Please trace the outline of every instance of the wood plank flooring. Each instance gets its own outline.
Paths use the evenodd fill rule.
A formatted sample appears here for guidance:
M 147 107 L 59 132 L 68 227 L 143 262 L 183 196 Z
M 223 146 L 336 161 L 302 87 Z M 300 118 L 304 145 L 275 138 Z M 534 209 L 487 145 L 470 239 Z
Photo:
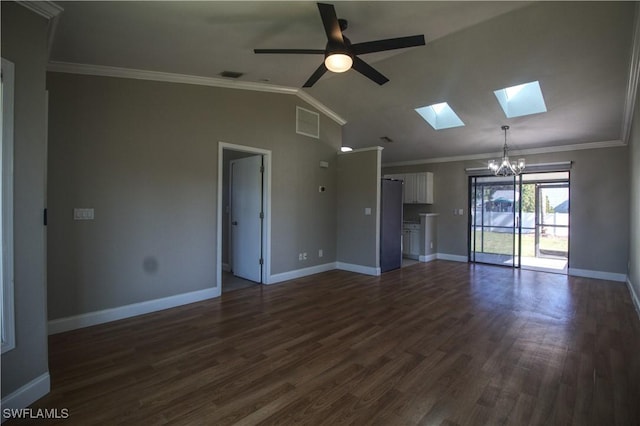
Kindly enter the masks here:
M 221 298 L 49 337 L 52 392 L 34 404 L 34 408 L 68 408 L 70 417 L 59 424 L 98 425 L 254 425 L 299 424 L 448 425 L 640 425 L 640 323 L 625 285 L 621 283 L 481 265 L 436 261 L 372 277 L 335 270 L 277 285 L 249 288 L 224 294 Z M 56 424 L 56 420 L 39 420 L 36 424 Z M 31 423 L 12 420 L 7 425 Z

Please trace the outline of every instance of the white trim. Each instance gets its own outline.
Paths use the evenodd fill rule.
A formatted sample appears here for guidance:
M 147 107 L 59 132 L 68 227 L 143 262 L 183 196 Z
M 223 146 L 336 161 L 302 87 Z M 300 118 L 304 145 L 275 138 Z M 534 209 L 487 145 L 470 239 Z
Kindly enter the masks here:
M 621 282 L 625 282 L 627 278 L 625 274 L 600 271 L 588 270 L 572 268 L 568 268 L 567 275 L 574 276 L 607 280 Z
M 508 151 L 512 155 L 531 155 L 582 150 L 618 147 L 627 146 L 620 140 L 610 140 L 608 141 L 592 142 L 586 143 L 537 148 Z M 384 163 L 383 167 L 405 166 L 463 161 L 483 160 L 502 156 L 503 152 L 498 153 L 478 154 L 435 158 L 395 162 Z
M 467 263 L 468 261 L 468 257 L 466 256 L 455 255 L 442 253 L 437 253 L 436 256 L 438 260 L 444 260 L 460 262 Z
M 222 284 L 222 219 L 223 163 L 224 149 L 253 153 L 263 156 L 264 173 L 263 184 L 264 220 L 263 235 L 263 245 L 262 250 L 263 254 L 262 283 L 268 283 L 271 275 L 271 216 L 272 164 L 272 154 L 270 150 L 241 145 L 233 144 L 220 141 L 218 143 L 217 206 L 216 212 L 217 218 L 217 243 L 216 266 L 216 287 L 217 293 L 216 297 L 220 296 Z
M 375 276 L 381 275 L 381 271 L 379 267 L 375 267 L 367 266 L 352 264 L 341 262 L 336 262 L 336 269 L 338 269 L 357 273 Z
M 296 95 L 302 100 L 308 103 L 317 109 L 328 117 L 333 120 L 340 125 L 346 125 L 347 121 L 335 112 L 325 105 L 301 89 L 297 89 Z
M 635 9 L 634 25 L 629 72 L 623 115 L 621 134 L 623 143 L 628 144 L 632 126 L 640 72 L 640 7 L 637 3 Z
M 18 4 L 47 19 L 51 19 L 56 17 L 64 10 L 62 7 L 51 1 L 17 1 Z
M 382 202 L 381 198 L 382 196 L 381 192 L 382 188 L 381 179 L 382 181 L 381 160 L 382 147 L 377 147 L 379 148 L 376 161 L 376 193 L 375 216 L 375 263 L 377 271 L 381 271 L 381 261 L 380 257 L 381 245 L 381 206 Z
M 14 284 L 14 239 L 13 228 L 14 168 L 14 81 L 15 75 L 14 64 L 2 57 L 1 64 L 3 82 L 2 87 L 3 91 L 2 96 L 2 138 L 0 160 L 2 164 L 0 172 L 2 173 L 0 195 L 2 197 L 0 219 L 0 224 L 2 228 L 0 270 L 2 282 L 0 286 L 2 309 L 2 331 L 1 354 L 15 348 Z
M 629 276 L 627 276 L 626 283 L 630 293 L 633 304 L 635 308 L 636 312 L 640 319 L 640 298 L 636 292 L 634 287 L 631 282 L 631 280 Z
M 2 409 L 22 409 L 26 408 L 30 405 L 50 392 L 50 374 L 47 372 L 27 383 L 5 397 L 1 400 Z M 3 414 L 2 419 L 3 423 L 6 419 Z
M 429 262 L 433 261 L 437 259 L 437 254 L 432 254 L 428 255 L 420 255 L 418 259 L 421 262 Z
M 64 318 L 52 320 L 48 322 L 48 331 L 49 335 L 123 319 L 180 306 L 213 298 L 217 295 L 216 288 L 205 289 L 147 301 L 122 306 L 78 315 Z
M 346 120 L 341 117 L 328 107 L 305 92 L 298 88 L 264 83 L 232 80 L 220 78 L 199 76 L 153 71 L 108 66 L 50 61 L 47 67 L 47 71 L 54 72 L 122 78 L 157 81 L 208 86 L 284 94 L 295 95 L 315 108 L 340 125 L 346 124 Z
M 324 272 L 336 269 L 336 262 L 313 266 L 296 270 L 289 271 L 272 275 L 269 278 L 267 284 L 273 284 L 282 282 Z

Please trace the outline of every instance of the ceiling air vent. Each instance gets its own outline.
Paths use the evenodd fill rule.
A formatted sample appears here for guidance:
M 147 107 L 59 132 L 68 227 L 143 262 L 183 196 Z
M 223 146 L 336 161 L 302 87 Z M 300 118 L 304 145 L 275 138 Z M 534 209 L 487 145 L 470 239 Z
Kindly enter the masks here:
M 315 138 L 319 138 L 319 114 L 315 112 L 299 107 L 296 107 L 296 133 L 308 136 Z
M 224 71 L 219 74 L 219 75 L 223 77 L 237 79 L 244 75 L 244 73 L 232 71 Z

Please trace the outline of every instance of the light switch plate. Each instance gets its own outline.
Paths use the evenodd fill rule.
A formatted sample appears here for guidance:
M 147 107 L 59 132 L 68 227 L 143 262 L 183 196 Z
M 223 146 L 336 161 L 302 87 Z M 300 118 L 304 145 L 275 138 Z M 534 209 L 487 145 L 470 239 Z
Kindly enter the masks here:
M 73 212 L 73 216 L 74 220 L 94 220 L 94 209 L 92 208 L 74 208 Z
M 370 208 L 365 208 L 364 210 L 364 214 L 367 215 L 371 215 L 372 213 L 372 209 Z

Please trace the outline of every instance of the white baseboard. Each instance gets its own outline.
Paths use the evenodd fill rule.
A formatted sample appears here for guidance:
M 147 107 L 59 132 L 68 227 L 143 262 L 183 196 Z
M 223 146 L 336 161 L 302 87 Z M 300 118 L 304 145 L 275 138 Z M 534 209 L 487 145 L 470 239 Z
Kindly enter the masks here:
M 624 274 L 616 273 L 600 271 L 578 269 L 574 268 L 568 268 L 567 275 L 575 276 L 607 280 L 621 282 L 625 282 L 628 277 Z
M 375 276 L 381 275 L 381 271 L 379 267 L 373 267 L 347 263 L 341 262 L 336 262 L 336 268 L 342 270 L 358 273 Z
M 420 255 L 418 260 L 421 262 L 430 262 L 437 259 L 437 254 L 431 254 L 429 255 Z
M 229 272 L 231 272 L 231 266 L 227 263 L 222 263 L 221 268 L 222 266 L 222 271 Z
M 272 275 L 268 279 L 267 284 L 273 284 L 293 279 L 300 278 L 311 275 L 336 269 L 336 262 L 326 263 L 327 264 L 318 265 L 301 269 L 289 271 Z
M 2 399 L 1 403 L 3 411 L 6 409 L 22 409 L 26 408 L 33 403 L 50 392 L 50 374 L 47 372 L 32 380 Z M 2 415 L 2 422 L 8 420 Z
M 629 289 L 632 300 L 633 303 L 639 318 L 640 318 L 640 298 L 638 294 L 636 293 L 635 288 L 631 282 L 631 281 L 630 277 L 627 277 L 626 282 Z
M 219 292 L 217 288 L 208 288 L 201 290 L 162 298 L 88 313 L 65 318 L 52 320 L 48 322 L 48 332 L 50 335 L 81 328 L 145 314 L 175 307 L 208 299 L 219 296 Z
M 468 261 L 468 257 L 466 256 L 455 255 L 442 253 L 437 253 L 437 259 L 442 260 L 446 260 L 460 262 L 467 263 Z

